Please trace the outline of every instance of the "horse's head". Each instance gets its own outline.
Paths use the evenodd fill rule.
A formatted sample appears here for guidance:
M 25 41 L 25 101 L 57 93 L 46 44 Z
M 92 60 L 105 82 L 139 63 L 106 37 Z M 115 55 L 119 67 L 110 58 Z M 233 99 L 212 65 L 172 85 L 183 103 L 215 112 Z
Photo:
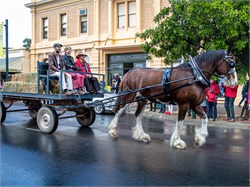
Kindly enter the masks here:
M 233 86 L 237 85 L 238 82 L 237 75 L 235 67 L 235 56 L 229 51 L 225 51 L 225 54 L 221 60 L 216 63 L 218 63 L 217 65 L 216 72 L 224 77 L 227 77 L 224 79 L 228 81 L 225 82 L 228 82 L 228 85 Z

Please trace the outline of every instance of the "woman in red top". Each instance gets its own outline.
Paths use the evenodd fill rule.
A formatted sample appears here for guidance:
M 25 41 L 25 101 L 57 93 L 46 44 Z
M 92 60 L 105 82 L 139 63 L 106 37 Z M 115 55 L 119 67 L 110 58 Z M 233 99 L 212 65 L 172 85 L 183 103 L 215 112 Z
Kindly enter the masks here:
M 216 81 L 215 81 L 211 79 L 210 81 L 211 85 L 206 90 L 207 101 L 208 111 L 207 116 L 208 114 L 208 119 L 213 118 L 213 120 L 214 122 L 217 118 L 217 108 L 216 110 L 217 104 L 217 96 L 220 92 L 220 89 Z
M 83 54 L 85 53 L 79 52 L 76 57 L 76 61 L 75 63 L 76 67 L 80 68 L 81 69 L 80 72 L 88 73 L 92 73 L 89 65 L 85 60 L 85 57 L 88 55 Z M 91 77 L 91 75 L 89 74 L 85 74 L 83 75 Z
M 233 86 L 229 86 L 222 84 L 222 86 L 225 90 L 225 101 L 224 105 L 227 115 L 227 119 L 224 119 L 230 122 L 235 122 L 234 104 L 234 103 L 237 93 L 238 85 Z
M 84 85 L 85 85 L 87 91 L 91 93 L 98 93 L 99 90 L 101 90 L 99 83 L 96 77 L 93 77 L 91 73 L 92 73 L 89 65 L 85 60 L 86 55 L 81 52 L 80 51 L 76 57 L 76 68 L 77 66 L 80 70 L 78 71 L 85 73 L 90 73 L 88 74 L 82 74 L 85 75 L 84 81 Z

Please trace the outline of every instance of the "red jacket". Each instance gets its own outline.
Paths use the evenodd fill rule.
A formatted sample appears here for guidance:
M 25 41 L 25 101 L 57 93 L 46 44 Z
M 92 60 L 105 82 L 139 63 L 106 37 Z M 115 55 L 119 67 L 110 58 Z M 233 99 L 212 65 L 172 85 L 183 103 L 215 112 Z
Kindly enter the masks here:
M 80 59 L 77 59 L 75 64 L 77 68 L 78 67 L 81 68 L 80 72 L 85 72 L 92 73 L 90 69 L 90 68 L 89 64 L 85 61 L 87 69 L 87 72 L 86 69 L 83 63 L 85 62 L 81 62 Z
M 221 87 L 225 88 L 225 95 L 224 96 L 232 98 L 236 98 L 237 93 L 238 85 L 234 86 L 234 87 L 222 85 L 224 86 Z
M 214 80 L 213 82 L 206 90 L 207 101 L 210 102 L 216 102 L 216 96 L 220 93 L 220 89 L 218 85 Z

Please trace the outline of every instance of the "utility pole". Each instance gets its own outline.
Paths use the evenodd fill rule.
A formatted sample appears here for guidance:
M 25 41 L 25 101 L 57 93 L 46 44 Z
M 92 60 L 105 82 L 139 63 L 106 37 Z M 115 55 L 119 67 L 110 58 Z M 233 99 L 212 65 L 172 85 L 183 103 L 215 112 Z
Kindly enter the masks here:
M 6 66 L 6 83 L 8 81 L 9 67 L 9 55 L 8 51 L 9 53 L 8 48 L 8 19 L 5 20 L 5 26 L 4 24 L 5 28 L 6 43 L 5 52 Z

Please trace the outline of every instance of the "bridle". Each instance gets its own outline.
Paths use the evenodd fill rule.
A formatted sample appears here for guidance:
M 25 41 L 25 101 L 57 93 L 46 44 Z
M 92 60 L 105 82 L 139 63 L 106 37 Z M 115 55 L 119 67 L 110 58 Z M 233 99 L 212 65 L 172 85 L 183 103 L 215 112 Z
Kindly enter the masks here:
M 213 75 L 219 78 L 223 78 L 226 76 L 224 75 L 219 75 L 218 73 L 214 73 L 210 72 L 198 67 L 198 66 L 195 60 L 190 56 L 189 55 L 190 60 L 188 63 L 191 68 L 193 71 L 194 76 L 196 80 L 197 81 L 202 83 L 203 85 L 208 86 L 210 85 L 210 81 L 207 79 L 203 73 L 204 72 L 208 73 L 209 74 Z M 228 71 L 226 77 L 227 75 L 228 80 L 230 80 L 230 76 L 235 74 L 235 64 L 234 59 L 236 58 L 232 55 L 227 55 L 227 53 L 225 50 L 225 55 L 223 59 L 215 68 L 216 69 L 224 63 L 226 62 Z
M 225 55 L 222 61 L 223 62 L 221 62 L 217 65 L 216 65 L 215 69 L 216 69 L 224 63 L 226 62 L 227 64 L 227 71 L 228 69 L 227 75 L 226 75 L 228 79 L 231 77 L 229 76 L 235 73 L 235 69 L 232 68 L 235 68 L 235 60 L 234 62 L 235 56 L 231 55 L 227 55 L 225 50 Z M 219 78 L 223 78 L 226 76 L 224 75 L 220 75 L 217 73 L 212 73 L 203 69 L 200 68 L 202 71 L 207 73 L 211 75 L 213 75 Z
M 235 70 L 232 69 L 235 68 L 235 60 L 234 62 L 235 56 L 231 55 L 227 55 L 225 50 L 225 55 L 223 61 L 216 66 L 215 69 L 216 69 L 220 66 L 225 62 L 227 63 L 227 70 L 228 70 L 227 74 L 228 78 L 230 75 L 235 73 Z M 220 77 L 222 76 L 217 76 Z

